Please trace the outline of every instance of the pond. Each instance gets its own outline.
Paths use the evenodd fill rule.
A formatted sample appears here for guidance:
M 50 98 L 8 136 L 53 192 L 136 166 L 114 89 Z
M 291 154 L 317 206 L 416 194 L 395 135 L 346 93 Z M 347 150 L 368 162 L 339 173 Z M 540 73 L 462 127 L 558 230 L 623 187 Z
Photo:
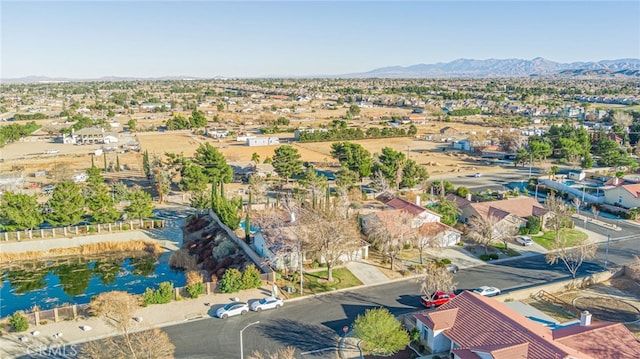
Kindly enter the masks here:
M 164 261 L 159 261 L 150 255 L 141 257 L 117 258 L 94 260 L 88 260 L 78 257 L 54 259 L 46 261 L 24 263 L 20 265 L 2 269 L 1 276 L 2 286 L 0 290 L 0 317 L 5 317 L 19 310 L 29 311 L 36 305 L 41 309 L 47 309 L 67 304 L 82 304 L 89 303 L 90 299 L 99 293 L 116 290 L 120 290 L 135 294 L 142 294 L 147 287 L 157 288 L 158 284 L 165 281 L 172 282 L 175 287 L 184 286 L 186 281 L 183 272 L 174 270 Z

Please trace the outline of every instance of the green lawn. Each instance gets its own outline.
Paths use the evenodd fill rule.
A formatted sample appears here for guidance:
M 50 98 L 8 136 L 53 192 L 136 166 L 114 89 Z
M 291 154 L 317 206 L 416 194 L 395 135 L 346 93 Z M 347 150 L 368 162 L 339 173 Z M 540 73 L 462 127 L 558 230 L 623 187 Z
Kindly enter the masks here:
M 314 294 L 362 285 L 363 283 L 358 279 L 347 269 L 343 267 L 332 270 L 334 280 L 330 282 L 327 281 L 328 275 L 328 271 L 324 270 L 305 273 L 304 277 L 305 279 L 303 283 L 304 295 Z M 286 286 L 291 286 L 295 288 L 296 292 L 286 294 L 286 298 L 291 298 L 300 297 L 299 286 L 299 281 L 282 280 L 277 284 L 282 288 Z
M 305 273 L 304 290 L 305 294 L 315 294 L 330 291 L 337 289 L 348 288 L 364 284 L 347 269 L 343 267 L 332 270 L 333 278 L 333 282 L 327 282 L 328 274 L 326 270 L 309 273 Z
M 576 229 L 571 229 L 565 228 L 561 230 L 561 235 L 567 236 L 566 237 L 569 245 L 571 246 L 587 239 L 588 238 L 587 234 L 583 232 Z M 532 237 L 534 241 L 542 246 L 547 249 L 551 249 L 553 241 L 555 238 L 555 231 L 549 231 L 540 236 L 536 236 Z

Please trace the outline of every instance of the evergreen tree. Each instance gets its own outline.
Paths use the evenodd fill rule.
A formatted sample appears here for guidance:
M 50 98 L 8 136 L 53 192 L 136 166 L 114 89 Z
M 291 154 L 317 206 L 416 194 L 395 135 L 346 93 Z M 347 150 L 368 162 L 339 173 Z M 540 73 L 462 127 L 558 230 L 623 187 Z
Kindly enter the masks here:
M 84 212 L 85 200 L 78 185 L 72 182 L 61 182 L 55 189 L 51 198 L 48 202 L 48 207 L 52 210 L 45 215 L 47 221 L 56 226 L 66 226 L 78 223 L 81 219 Z
M 20 230 L 37 227 L 43 222 L 43 218 L 40 206 L 38 203 L 37 195 L 30 196 L 26 194 L 7 192 L 0 198 L 0 228 L 7 230 Z
M 113 199 L 107 186 L 100 184 L 95 187 L 92 195 L 88 198 L 87 203 L 93 217 L 93 221 L 100 223 L 111 223 L 117 220 L 122 214 L 115 208 Z
M 125 210 L 129 218 L 133 218 L 138 219 L 149 217 L 153 214 L 154 204 L 153 206 L 151 195 L 146 192 L 142 190 L 138 189 L 130 192 L 129 196 L 130 204 Z
M 287 181 L 293 176 L 302 173 L 303 169 L 303 165 L 300 159 L 300 155 L 297 149 L 288 145 L 284 145 L 275 149 L 272 164 L 276 172 Z

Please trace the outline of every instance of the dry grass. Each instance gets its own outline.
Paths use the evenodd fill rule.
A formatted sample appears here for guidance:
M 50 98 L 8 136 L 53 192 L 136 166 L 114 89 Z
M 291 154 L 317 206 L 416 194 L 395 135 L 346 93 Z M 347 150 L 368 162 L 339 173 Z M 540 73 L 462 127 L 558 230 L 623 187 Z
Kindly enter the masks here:
M 204 282 L 202 274 L 200 271 L 190 270 L 185 273 L 186 281 L 186 285 L 189 286 L 198 283 L 202 283 Z
M 20 261 L 40 260 L 44 258 L 79 255 L 80 256 L 90 256 L 99 254 L 118 253 L 146 253 L 158 255 L 164 251 L 158 243 L 139 240 L 124 242 L 104 242 L 81 245 L 82 246 L 67 248 L 58 248 L 46 251 L 31 251 L 20 253 L 0 253 L 0 263 L 4 263 Z
M 169 263 L 171 267 L 183 269 L 189 271 L 193 271 L 198 270 L 197 262 L 195 257 L 191 256 L 186 249 L 181 249 L 174 252 L 169 259 Z

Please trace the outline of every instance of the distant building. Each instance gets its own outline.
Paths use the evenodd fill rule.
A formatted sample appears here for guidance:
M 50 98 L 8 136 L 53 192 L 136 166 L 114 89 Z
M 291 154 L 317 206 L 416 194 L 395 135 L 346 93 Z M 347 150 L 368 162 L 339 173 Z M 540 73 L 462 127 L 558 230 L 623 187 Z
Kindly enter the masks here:
M 157 108 L 161 108 L 163 106 L 167 109 L 171 109 L 171 104 L 169 103 L 144 103 L 140 105 L 140 108 L 146 110 L 153 110 Z
M 0 190 L 5 191 L 14 191 L 20 188 L 24 181 L 24 175 L 21 173 L 17 174 L 0 174 Z
M 256 137 L 252 138 L 248 138 L 246 141 L 246 145 L 251 146 L 259 146 L 278 145 L 279 143 L 279 138 L 275 137 Z
M 116 134 L 105 132 L 104 128 L 90 127 L 92 128 L 84 128 L 77 131 L 72 131 L 73 143 L 80 144 L 105 144 L 118 142 L 118 138 Z

